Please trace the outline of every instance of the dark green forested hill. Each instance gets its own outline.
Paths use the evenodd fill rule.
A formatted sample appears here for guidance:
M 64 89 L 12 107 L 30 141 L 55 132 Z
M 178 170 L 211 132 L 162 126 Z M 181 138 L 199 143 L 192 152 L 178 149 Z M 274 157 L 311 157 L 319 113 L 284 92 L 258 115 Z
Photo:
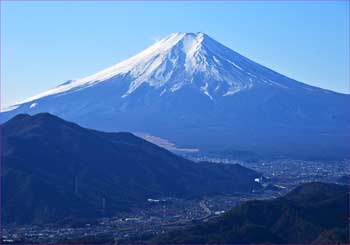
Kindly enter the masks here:
M 338 243 L 349 244 L 349 191 L 348 187 L 334 184 L 316 183 L 308 183 L 300 186 L 285 196 L 274 200 L 256 201 L 250 201 L 234 209 L 221 217 L 204 224 L 189 229 L 171 232 L 152 239 L 151 243 L 180 243 L 193 244 L 220 243 L 224 244 L 241 243 L 267 243 L 282 244 L 286 243 L 295 244 L 334 244 Z
M 47 113 L 43 113 L 32 116 L 23 114 L 15 117 L 2 125 L 2 153 L 1 158 L 2 170 L 2 223 L 40 223 L 61 221 L 65 219 L 91 219 L 102 216 L 108 216 L 135 206 L 143 206 L 148 198 L 154 198 L 166 196 L 196 197 L 223 193 L 248 192 L 262 187 L 253 179 L 262 175 L 240 165 L 201 163 L 189 161 L 129 133 L 107 133 L 83 128 L 76 124 L 68 122 Z

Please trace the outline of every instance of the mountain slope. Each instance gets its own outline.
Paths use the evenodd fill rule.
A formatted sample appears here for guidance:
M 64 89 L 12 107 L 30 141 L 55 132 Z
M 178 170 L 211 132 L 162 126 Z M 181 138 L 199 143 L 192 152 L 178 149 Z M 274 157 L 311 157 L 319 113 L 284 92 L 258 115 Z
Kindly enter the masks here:
M 181 147 L 198 148 L 203 151 L 212 151 L 230 148 L 238 150 L 246 150 L 264 154 L 283 155 L 302 157 L 340 157 L 349 156 L 350 126 L 350 112 L 349 108 L 350 96 L 310 86 L 279 74 L 244 57 L 202 33 L 174 33 L 163 39 L 144 51 L 128 59 L 102 71 L 87 77 L 65 83 L 53 89 L 28 99 L 2 113 L 2 117 L 5 121 L 19 113 L 30 113 L 49 112 L 68 120 L 76 122 L 86 127 L 110 131 L 127 131 L 145 133 L 167 139 Z
M 264 243 L 281 244 L 289 243 L 290 244 L 336 244 L 340 243 L 349 244 L 349 191 L 347 187 L 333 184 L 315 183 L 308 183 L 300 186 L 284 197 L 273 200 L 257 201 L 250 201 L 236 208 L 219 218 L 208 222 L 208 223 L 185 230 L 172 232 L 156 237 L 151 243 L 160 243 L 203 244 L 207 243 L 238 244 L 260 244 Z
M 32 116 L 22 114 L 15 117 L 2 125 L 2 213 L 4 223 L 39 223 L 72 218 L 91 218 L 108 215 L 137 206 L 143 206 L 148 198 L 155 198 L 167 196 L 188 197 L 196 197 L 223 193 L 242 192 L 248 192 L 261 187 L 253 179 L 261 175 L 239 165 L 231 165 L 204 163 L 195 163 L 177 156 L 163 149 L 129 133 L 107 133 L 83 128 L 73 123 L 67 122 L 53 115 L 45 113 Z

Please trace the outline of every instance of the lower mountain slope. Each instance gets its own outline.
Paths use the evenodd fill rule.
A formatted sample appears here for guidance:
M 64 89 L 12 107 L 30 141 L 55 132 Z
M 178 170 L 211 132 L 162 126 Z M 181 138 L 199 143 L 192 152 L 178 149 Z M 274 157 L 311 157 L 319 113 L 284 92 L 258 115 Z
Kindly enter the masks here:
M 159 243 L 204 244 L 208 243 L 235 244 L 259 244 L 263 243 L 282 244 L 308 244 L 312 243 L 319 244 L 349 244 L 349 189 L 345 186 L 315 182 L 304 184 L 298 187 L 285 196 L 277 199 L 260 201 L 250 201 L 232 210 L 221 217 L 210 221 L 207 223 L 184 230 L 174 231 L 157 237 L 152 240 L 152 243 Z
M 2 211 L 2 218 L 4 223 L 38 223 L 51 222 L 64 219 L 89 218 L 112 215 L 117 212 L 144 205 L 148 198 L 153 198 L 174 196 L 190 198 L 209 195 L 238 192 L 249 192 L 262 187 L 253 180 L 262 174 L 238 165 L 215 164 L 206 162 L 196 163 L 177 156 L 168 151 L 148 142 L 129 133 L 106 133 L 84 128 L 47 113 L 42 113 L 32 116 L 22 114 L 15 117 L 2 125 Z

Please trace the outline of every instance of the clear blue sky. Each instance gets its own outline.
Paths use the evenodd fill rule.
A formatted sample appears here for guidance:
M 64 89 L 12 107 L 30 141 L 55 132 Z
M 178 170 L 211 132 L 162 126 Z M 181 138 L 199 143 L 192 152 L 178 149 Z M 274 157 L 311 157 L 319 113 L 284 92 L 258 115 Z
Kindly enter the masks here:
M 283 74 L 306 83 L 344 93 L 349 93 L 349 5 L 348 1 L 269 2 L 165 2 L 13 2 L 1 2 L 1 66 L 2 106 L 6 106 L 46 90 L 70 79 L 76 79 L 93 73 L 135 54 L 152 44 L 156 40 L 173 32 L 203 32 L 243 55 Z

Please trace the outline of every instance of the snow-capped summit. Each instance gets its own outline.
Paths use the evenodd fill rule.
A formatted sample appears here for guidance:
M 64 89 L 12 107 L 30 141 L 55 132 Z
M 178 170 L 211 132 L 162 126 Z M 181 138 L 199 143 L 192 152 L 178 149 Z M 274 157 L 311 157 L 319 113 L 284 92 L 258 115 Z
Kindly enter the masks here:
M 348 150 L 344 145 L 338 144 L 349 138 L 349 127 L 346 121 L 350 116 L 344 105 L 349 102 L 349 96 L 315 87 L 296 81 L 254 62 L 223 45 L 207 35 L 200 33 L 173 33 L 132 57 L 94 74 L 80 79 L 66 82 L 50 90 L 28 99 L 3 111 L 2 116 L 3 121 L 19 113 L 27 113 L 50 112 L 71 121 L 75 121 L 85 126 L 105 130 L 118 130 L 138 132 L 167 139 L 181 146 L 188 146 L 202 149 L 229 148 L 269 152 L 295 152 L 295 143 L 323 144 L 325 139 L 328 148 L 339 146 L 336 151 Z
M 174 92 L 185 86 L 193 86 L 211 99 L 215 96 L 227 96 L 253 87 L 266 85 L 271 86 L 278 86 L 282 88 L 289 88 L 284 84 L 280 82 L 279 77 L 271 77 L 271 72 L 250 60 L 242 56 L 221 44 L 202 32 L 196 33 L 173 33 L 159 41 L 147 49 L 128 59 L 94 74 L 62 85 L 28 99 L 22 102 L 27 102 L 47 96 L 76 90 L 77 88 L 82 89 L 101 83 L 116 76 L 127 76 L 129 79 L 128 89 L 121 95 L 123 98 L 131 94 L 144 83 L 158 90 L 160 95 L 169 92 Z M 258 66 L 259 76 L 256 75 Z

